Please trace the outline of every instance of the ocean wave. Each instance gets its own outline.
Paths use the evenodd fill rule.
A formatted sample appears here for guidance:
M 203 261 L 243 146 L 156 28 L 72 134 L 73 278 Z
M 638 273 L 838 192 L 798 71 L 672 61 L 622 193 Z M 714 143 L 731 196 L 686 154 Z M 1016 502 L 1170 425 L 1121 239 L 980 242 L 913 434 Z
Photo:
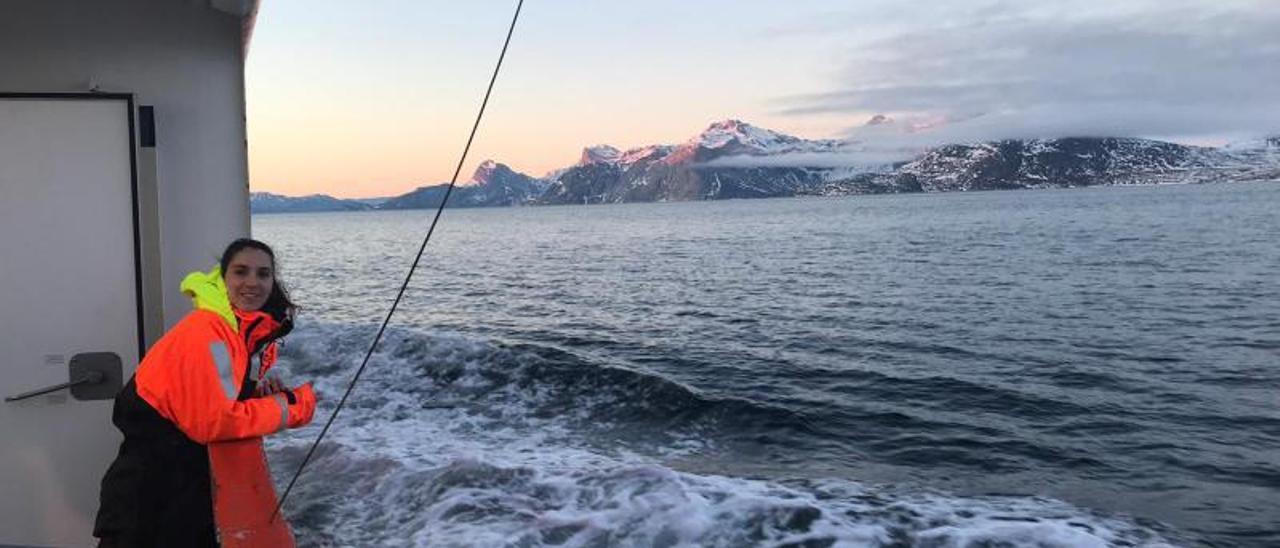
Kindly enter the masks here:
M 857 478 L 890 502 L 913 501 L 929 488 L 964 494 L 1031 492 L 1114 513 L 1124 525 L 1157 519 L 1204 538 L 1176 542 L 1222 546 L 1276 546 L 1279 429 L 1276 389 L 1273 263 L 1277 264 L 1276 185 L 1150 189 L 1128 196 L 1092 191 L 952 196 L 966 203 L 945 205 L 927 196 L 847 201 L 744 201 L 581 210 L 458 211 L 423 273 L 415 279 L 370 367 L 326 439 L 341 458 L 316 483 L 333 482 L 361 501 L 332 500 L 341 527 L 360 528 L 349 516 L 394 511 L 387 500 L 413 501 L 426 479 L 460 461 L 541 478 L 564 478 L 570 468 L 595 477 L 622 467 L 663 466 L 679 476 L 753 478 L 819 498 L 820 525 L 839 516 L 804 478 Z M 289 338 L 280 367 L 297 381 L 316 379 L 324 419 L 367 351 L 380 302 L 395 292 L 415 241 L 413 216 L 388 213 L 255 218 L 254 233 L 277 244 L 296 299 L 307 306 L 302 325 Z M 931 541 L 926 521 L 889 545 L 1017 545 L 1086 528 L 1013 514 L 972 526 L 956 518 L 936 530 L 948 540 Z M 516 544 L 664 543 L 671 538 L 729 544 L 736 526 L 713 513 L 714 534 L 667 536 L 619 526 L 519 526 L 517 535 L 479 544 Z M 356 545 L 415 544 L 414 512 L 405 512 L 364 536 L 314 535 L 329 525 L 311 523 L 306 537 Z M 863 544 L 851 535 L 820 536 L 816 525 L 756 542 L 760 544 Z M 273 458 L 311 442 L 315 427 L 272 436 Z M 406 484 L 405 500 L 364 496 Z M 1141 544 L 1140 537 L 1099 535 L 1109 545 Z M 959 510 L 982 505 L 971 498 L 953 497 Z M 1120 236 L 1149 245 L 1112 244 Z M 468 489 L 453 482 L 445 498 Z M 424 501 L 418 512 L 445 507 Z
M 652 462 L 626 462 L 551 448 L 532 458 L 493 451 L 484 457 L 469 456 L 445 460 L 433 467 L 418 467 L 371 455 L 358 447 L 326 442 L 313 459 L 311 475 L 325 480 L 301 482 L 288 512 L 301 546 L 401 545 L 478 547 L 491 546 L 765 546 L 966 547 L 997 546 L 1046 548 L 1128 546 L 1160 547 L 1171 545 L 1161 531 L 1114 517 L 1104 516 L 1049 499 L 1021 496 L 956 497 L 938 493 L 874 487 L 846 480 L 771 482 L 715 475 L 683 473 Z M 272 459 L 288 468 L 296 465 L 306 450 L 300 445 L 274 450 Z
M 476 421 L 500 423 L 489 427 L 545 427 L 552 423 L 587 440 L 594 433 L 608 432 L 611 443 L 623 439 L 633 445 L 676 445 L 689 438 L 701 439 L 709 432 L 723 432 L 733 439 L 765 439 L 770 436 L 785 440 L 818 434 L 818 429 L 803 414 L 781 407 L 737 398 L 709 395 L 658 374 L 601 362 L 556 346 L 521 343 L 508 344 L 449 333 L 430 333 L 392 327 L 384 337 L 349 405 L 356 409 L 377 410 L 383 417 L 404 418 L 429 407 L 451 409 L 469 418 L 458 424 L 474 425 Z M 336 324 L 302 324 L 283 346 L 282 365 L 293 377 L 317 377 L 322 397 L 341 394 L 368 346 L 373 333 L 371 327 L 353 327 Z M 356 421 L 368 420 L 373 414 L 362 414 Z
M 767 439 L 772 431 L 782 431 L 772 443 L 789 443 L 795 431 L 817 434 L 807 419 L 795 413 L 759 403 L 711 397 L 659 375 L 596 363 L 566 350 L 542 345 L 508 344 L 456 334 L 391 329 L 328 439 L 320 445 L 287 509 L 302 546 L 405 545 L 430 546 L 1036 546 L 1163 546 L 1170 533 L 1118 517 L 1104 516 L 1049 499 L 1022 496 L 959 497 L 907 487 L 877 487 L 843 479 L 757 479 L 681 471 L 669 464 L 684 455 L 706 453 L 715 443 Z M 329 413 L 367 348 L 372 327 L 304 322 L 285 344 L 279 367 L 295 379 L 314 378 L 322 397 L 320 418 Z M 297 466 L 316 432 L 303 428 L 271 439 L 268 449 L 277 478 L 282 484 Z M 941 439 L 899 441 L 895 457 L 905 462 L 928 446 L 978 448 L 983 444 Z M 1037 458 L 1035 447 L 1005 448 Z M 935 454 L 926 459 L 973 457 Z

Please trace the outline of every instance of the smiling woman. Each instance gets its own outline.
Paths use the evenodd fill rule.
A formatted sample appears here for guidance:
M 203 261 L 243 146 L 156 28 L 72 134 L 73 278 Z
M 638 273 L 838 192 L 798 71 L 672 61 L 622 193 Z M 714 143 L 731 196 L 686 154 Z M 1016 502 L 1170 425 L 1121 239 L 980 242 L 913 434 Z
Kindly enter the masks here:
M 224 252 L 220 260 L 219 266 L 224 275 L 228 298 L 235 309 L 246 311 L 256 311 L 263 308 L 270 299 L 272 306 L 268 312 L 287 312 L 291 315 L 294 307 L 285 289 L 275 282 L 274 252 L 265 244 L 256 240 L 242 238 L 231 243 Z
M 262 436 L 309 423 L 317 401 L 309 383 L 290 389 L 264 375 L 275 360 L 275 342 L 293 329 L 294 307 L 277 276 L 272 248 L 257 240 L 237 239 L 226 248 L 216 269 L 187 275 L 181 290 L 193 299 L 195 308 L 148 351 L 134 376 L 116 398 L 113 421 L 125 436 L 117 457 L 102 481 L 101 504 L 94 532 L 104 546 L 218 546 L 247 545 L 292 546 L 292 535 L 284 520 L 269 520 L 275 499 L 262 447 Z

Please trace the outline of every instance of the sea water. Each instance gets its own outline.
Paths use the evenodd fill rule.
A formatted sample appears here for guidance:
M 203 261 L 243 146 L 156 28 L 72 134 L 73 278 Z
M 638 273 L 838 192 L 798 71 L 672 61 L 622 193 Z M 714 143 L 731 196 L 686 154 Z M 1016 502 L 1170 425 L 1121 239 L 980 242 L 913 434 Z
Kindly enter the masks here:
M 288 501 L 286 509 L 302 545 L 557 546 L 1276 546 L 1280 535 L 1280 183 L 1235 184 L 704 202 L 447 210 L 368 369 Z M 279 370 L 291 383 L 314 379 L 322 399 L 314 426 L 271 438 L 267 444 L 277 481 L 286 482 L 357 369 L 416 252 L 433 211 L 255 215 L 253 234 L 275 245 L 284 279 L 302 307 L 298 329 L 285 340 Z

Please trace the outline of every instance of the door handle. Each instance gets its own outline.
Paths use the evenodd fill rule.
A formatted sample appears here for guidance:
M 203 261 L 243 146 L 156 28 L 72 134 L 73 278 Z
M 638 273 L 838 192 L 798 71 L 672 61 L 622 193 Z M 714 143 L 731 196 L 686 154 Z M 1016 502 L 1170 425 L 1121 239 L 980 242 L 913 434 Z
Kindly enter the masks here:
M 4 398 L 6 402 L 17 401 L 70 388 L 70 394 L 75 400 L 84 401 L 113 399 L 122 388 L 123 372 L 120 356 L 111 352 L 90 352 L 75 354 L 70 361 L 67 377 L 70 381 L 56 385 Z
M 101 371 L 88 370 L 80 379 L 60 384 L 11 396 L 5 398 L 6 402 L 17 401 L 77 386 L 98 384 L 104 380 L 105 376 Z

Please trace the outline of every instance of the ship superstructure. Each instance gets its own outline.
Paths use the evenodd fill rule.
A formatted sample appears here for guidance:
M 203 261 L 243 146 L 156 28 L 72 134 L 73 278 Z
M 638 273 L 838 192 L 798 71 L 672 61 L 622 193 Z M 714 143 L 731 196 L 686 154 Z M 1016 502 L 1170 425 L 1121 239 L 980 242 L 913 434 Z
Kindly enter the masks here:
M 244 61 L 257 7 L 255 0 L 13 0 L 0 7 L 0 269 L 0 394 L 6 398 L 0 407 L 0 482 L 7 496 L 0 497 L 0 546 L 89 546 L 101 477 L 117 450 L 121 437 L 111 423 L 112 396 L 130 375 L 147 347 L 191 308 L 177 288 L 183 274 L 208 267 L 229 240 L 249 233 L 244 76 Z

